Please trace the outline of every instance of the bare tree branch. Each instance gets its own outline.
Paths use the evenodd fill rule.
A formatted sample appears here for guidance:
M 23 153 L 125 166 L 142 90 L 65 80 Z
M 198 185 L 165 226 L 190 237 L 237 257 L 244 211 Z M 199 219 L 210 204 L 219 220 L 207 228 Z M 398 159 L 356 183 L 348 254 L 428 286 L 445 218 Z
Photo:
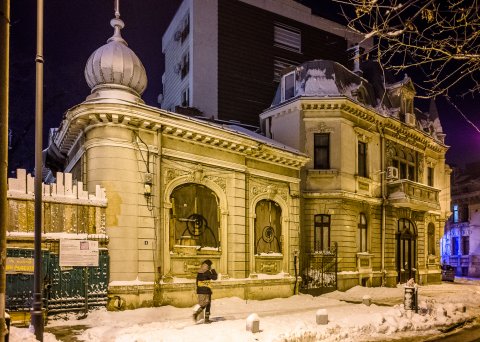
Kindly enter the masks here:
M 347 19 L 349 28 L 362 35 L 367 39 L 374 38 L 374 48 L 368 53 L 381 62 L 384 67 L 398 73 L 412 69 L 418 73 L 419 68 L 424 72 L 424 77 L 414 79 L 418 88 L 422 90 L 422 97 L 430 97 L 455 95 L 478 94 L 480 90 L 480 0 L 333 0 L 343 5 L 342 11 Z M 344 13 L 353 13 L 349 17 Z M 457 87 L 461 81 L 463 87 Z

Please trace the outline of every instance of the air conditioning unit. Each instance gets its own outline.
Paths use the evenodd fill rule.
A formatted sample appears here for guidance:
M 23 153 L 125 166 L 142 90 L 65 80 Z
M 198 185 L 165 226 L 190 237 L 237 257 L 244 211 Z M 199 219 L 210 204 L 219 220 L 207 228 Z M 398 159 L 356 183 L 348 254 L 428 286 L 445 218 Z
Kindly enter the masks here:
M 410 126 L 415 126 L 416 120 L 415 115 L 412 113 L 406 113 L 405 116 L 405 123 Z
M 177 31 L 176 31 L 174 35 L 174 39 L 175 41 L 179 41 L 180 40 L 182 36 L 182 32 L 179 30 Z
M 397 180 L 399 177 L 399 172 L 398 168 L 392 166 L 388 166 L 386 172 L 386 179 L 389 180 Z
M 174 72 L 177 74 L 179 74 L 183 66 L 182 67 L 182 63 L 177 63 L 174 67 Z

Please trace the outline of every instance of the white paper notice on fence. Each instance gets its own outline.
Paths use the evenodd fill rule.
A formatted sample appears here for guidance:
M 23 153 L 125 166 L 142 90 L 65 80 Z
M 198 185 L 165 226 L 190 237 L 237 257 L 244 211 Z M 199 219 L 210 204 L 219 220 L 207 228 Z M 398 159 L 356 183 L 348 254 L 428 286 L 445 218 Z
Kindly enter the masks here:
M 59 266 L 88 266 L 99 267 L 99 256 L 98 241 L 80 240 L 60 239 L 60 247 Z

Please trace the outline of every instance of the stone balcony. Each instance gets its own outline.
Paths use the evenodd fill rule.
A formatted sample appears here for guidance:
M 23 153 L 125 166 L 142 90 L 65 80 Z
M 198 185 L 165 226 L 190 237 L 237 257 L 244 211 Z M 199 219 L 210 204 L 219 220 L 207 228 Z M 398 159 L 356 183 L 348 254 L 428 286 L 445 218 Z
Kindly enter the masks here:
M 440 189 L 435 188 L 405 179 L 392 181 L 387 183 L 387 191 L 388 201 L 393 205 L 399 207 L 406 207 L 419 210 L 436 210 L 440 209 L 439 197 Z

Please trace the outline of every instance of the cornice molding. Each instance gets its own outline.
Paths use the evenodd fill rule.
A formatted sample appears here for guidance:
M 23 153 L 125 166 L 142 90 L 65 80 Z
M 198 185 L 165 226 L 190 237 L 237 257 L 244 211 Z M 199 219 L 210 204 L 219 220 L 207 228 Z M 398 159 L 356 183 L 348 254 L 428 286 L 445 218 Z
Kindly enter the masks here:
M 161 132 L 162 135 L 200 145 L 239 154 L 249 158 L 256 159 L 290 168 L 298 169 L 305 165 L 309 158 L 304 154 L 285 147 L 285 149 L 254 139 L 235 131 L 222 128 L 212 124 L 152 107 L 135 104 L 128 105 L 115 103 L 101 103 L 91 104 L 85 103 L 77 106 L 68 111 L 57 136 L 55 140 L 62 152 L 68 154 L 80 134 L 96 125 L 112 125 L 134 129 L 140 129 L 155 132 Z

